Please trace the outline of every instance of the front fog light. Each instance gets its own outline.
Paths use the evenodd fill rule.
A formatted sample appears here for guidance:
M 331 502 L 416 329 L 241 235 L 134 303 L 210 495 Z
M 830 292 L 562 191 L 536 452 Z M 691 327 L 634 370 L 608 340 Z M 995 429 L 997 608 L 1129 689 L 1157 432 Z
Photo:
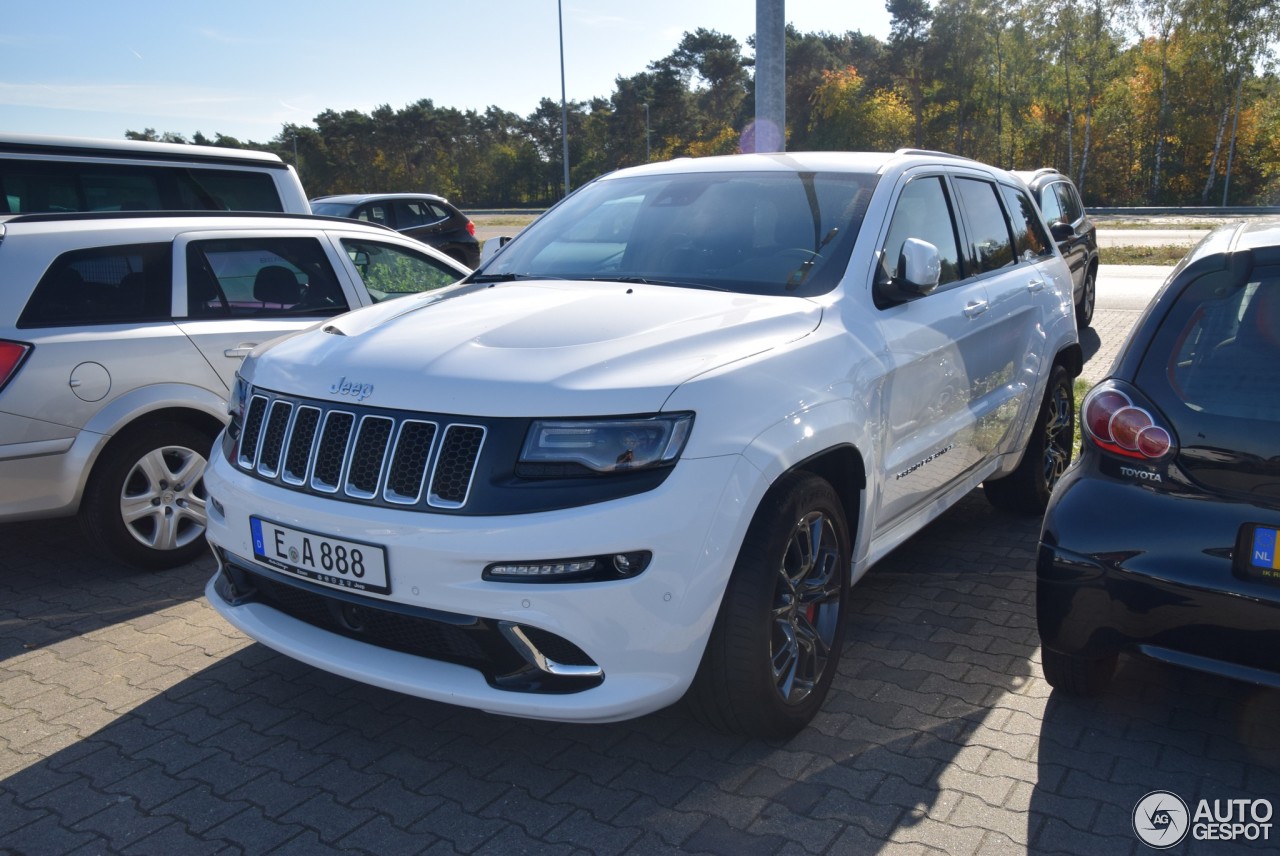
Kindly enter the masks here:
M 493 563 L 485 567 L 481 578 L 489 581 L 504 582 L 539 583 L 570 582 L 597 582 L 635 577 L 646 569 L 652 557 L 651 551 L 632 551 L 628 552 L 588 557 L 539 561 Z

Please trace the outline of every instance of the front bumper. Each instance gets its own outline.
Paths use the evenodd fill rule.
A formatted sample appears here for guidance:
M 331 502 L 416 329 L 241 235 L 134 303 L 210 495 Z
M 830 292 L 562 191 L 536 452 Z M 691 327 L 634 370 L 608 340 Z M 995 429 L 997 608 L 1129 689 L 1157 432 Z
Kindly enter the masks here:
M 445 515 L 363 506 L 295 492 L 242 475 L 218 455 L 204 477 L 210 497 L 208 536 L 221 567 L 205 591 L 212 605 L 237 628 L 267 646 L 324 670 L 410 695 L 517 716 L 590 722 L 626 719 L 662 708 L 681 698 L 694 676 L 747 525 L 764 487 L 759 473 L 739 455 L 681 462 L 659 488 L 636 496 L 553 512 L 495 517 Z M 307 583 L 253 561 L 249 516 L 262 517 L 284 525 L 384 547 L 391 578 L 391 594 L 349 593 Z M 488 563 L 539 561 L 647 549 L 654 555 L 646 571 L 629 579 L 589 583 L 509 583 L 482 580 L 481 572 Z M 434 655 L 416 643 L 387 642 L 394 635 L 363 635 L 341 620 L 344 607 L 377 610 L 377 621 L 449 637 Z M 311 601 L 312 606 L 283 609 L 279 598 L 244 596 L 257 579 Z M 522 642 L 532 640 L 533 654 Z
M 1280 512 L 1266 507 L 1181 493 L 1163 492 L 1073 471 L 1061 484 L 1045 521 L 1037 561 L 1037 621 L 1043 646 L 1063 653 L 1096 659 L 1132 650 L 1170 663 L 1261 684 L 1280 686 L 1280 585 L 1246 577 L 1234 571 L 1233 554 L 1241 525 L 1249 522 L 1280 526 Z

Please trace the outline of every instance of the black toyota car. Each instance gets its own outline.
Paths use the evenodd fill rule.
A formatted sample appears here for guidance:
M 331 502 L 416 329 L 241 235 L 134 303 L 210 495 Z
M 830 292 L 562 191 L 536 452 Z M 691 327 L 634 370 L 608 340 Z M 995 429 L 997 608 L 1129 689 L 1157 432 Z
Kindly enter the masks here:
M 1280 219 L 1225 226 L 1211 233 L 1180 262 L 1133 329 L 1108 377 L 1090 391 L 1082 402 L 1083 452 L 1055 488 L 1043 525 L 1037 563 L 1037 613 L 1045 677 L 1053 687 L 1085 696 L 1100 693 L 1112 678 L 1120 652 L 1137 653 L 1170 663 L 1271 686 L 1280 686 L 1280 439 Z

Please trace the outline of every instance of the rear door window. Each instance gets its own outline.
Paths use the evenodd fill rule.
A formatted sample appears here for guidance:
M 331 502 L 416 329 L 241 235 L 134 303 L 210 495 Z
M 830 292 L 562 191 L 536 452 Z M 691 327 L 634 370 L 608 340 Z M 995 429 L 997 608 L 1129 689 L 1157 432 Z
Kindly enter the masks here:
M 18 322 L 18 327 L 82 326 L 169 320 L 172 313 L 171 245 L 167 242 L 75 250 L 62 254 L 53 263 L 37 285 Z
M 1052 244 L 1041 222 L 1040 215 L 1026 193 L 1002 184 L 1000 189 L 1009 212 L 1013 229 L 1014 247 L 1017 257 L 1023 260 L 1032 260 L 1039 257 L 1053 255 Z
M 965 214 L 969 244 L 966 252 L 979 273 L 996 270 L 1015 263 L 1011 234 L 995 184 L 988 181 L 956 176 L 954 183 Z
M 1083 217 L 1083 205 L 1074 186 L 1067 182 L 1057 182 L 1052 186 L 1062 210 L 1063 218 L 1068 222 L 1074 223 Z
M 348 310 L 350 306 L 321 244 L 316 238 L 254 237 L 191 242 L 187 249 L 188 314 L 192 317 L 327 317 Z
M 1065 219 L 1062 207 L 1054 188 L 1056 186 L 1051 184 L 1042 188 L 1040 192 L 1040 205 L 1046 222 L 1052 224 Z
M 428 202 L 419 200 L 397 200 L 394 204 L 396 226 L 399 230 L 430 225 L 444 219 L 437 215 L 436 211 Z

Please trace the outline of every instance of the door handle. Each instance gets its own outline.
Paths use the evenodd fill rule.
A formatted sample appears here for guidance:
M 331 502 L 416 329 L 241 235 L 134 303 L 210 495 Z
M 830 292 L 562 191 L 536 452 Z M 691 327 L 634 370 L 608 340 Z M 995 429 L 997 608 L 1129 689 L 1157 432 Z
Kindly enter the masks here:
M 257 343 L 246 343 L 233 348 L 224 349 L 224 356 L 231 358 L 244 358 L 256 347 Z
M 1038 279 L 1033 279 L 1028 282 L 1027 286 L 1029 291 L 1033 293 L 1041 291 L 1045 286 L 1045 281 Z
M 970 318 L 974 318 L 984 313 L 989 307 L 988 301 L 984 300 L 977 300 L 969 303 L 964 307 L 964 314 Z

